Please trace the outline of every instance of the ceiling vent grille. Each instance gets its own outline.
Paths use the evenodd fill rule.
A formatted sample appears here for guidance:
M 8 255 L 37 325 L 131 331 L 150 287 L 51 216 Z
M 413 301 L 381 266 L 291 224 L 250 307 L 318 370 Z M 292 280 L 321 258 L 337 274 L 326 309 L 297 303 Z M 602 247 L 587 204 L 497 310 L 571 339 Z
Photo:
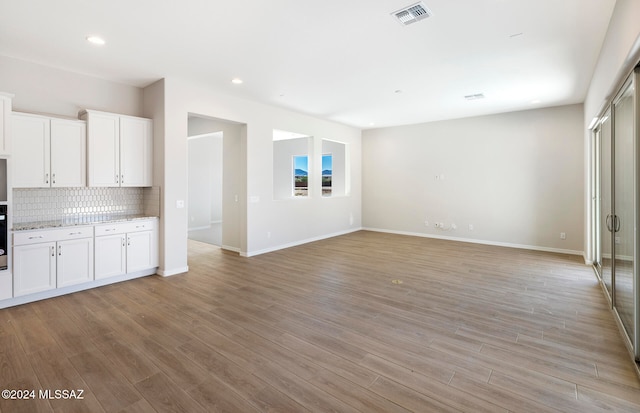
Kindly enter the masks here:
M 466 95 L 463 97 L 467 100 L 475 100 L 484 99 L 485 97 L 486 96 L 482 93 L 478 93 L 476 94 Z
M 421 2 L 419 2 L 394 12 L 392 14 L 401 24 L 406 25 L 422 20 L 431 16 L 432 12 Z

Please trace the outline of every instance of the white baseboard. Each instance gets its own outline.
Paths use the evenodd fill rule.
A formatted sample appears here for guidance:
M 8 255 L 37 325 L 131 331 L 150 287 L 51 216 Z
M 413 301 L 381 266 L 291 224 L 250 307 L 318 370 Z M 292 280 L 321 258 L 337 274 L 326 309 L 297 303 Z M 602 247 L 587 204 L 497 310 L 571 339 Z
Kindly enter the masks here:
M 240 254 L 241 252 L 240 248 L 236 247 L 234 247 L 226 245 L 222 245 L 221 247 L 224 251 L 225 250 L 238 253 Z
M 244 257 L 250 257 L 263 254 L 304 244 L 317 241 L 334 237 L 351 233 L 356 232 L 363 228 L 356 228 L 343 231 L 327 234 L 298 241 L 290 243 L 280 245 L 256 251 L 245 252 L 241 250 L 240 255 Z
M 553 248 L 540 246 L 521 244 L 517 244 L 494 241 L 447 236 L 432 234 L 417 233 L 411 232 L 382 229 L 377 228 L 363 227 L 362 230 L 402 235 L 415 236 L 426 238 L 440 239 L 454 241 L 480 244 L 485 245 L 489 245 L 530 250 L 575 255 L 579 255 L 584 257 L 584 252 L 575 250 Z
M 189 227 L 188 229 L 189 233 L 191 231 L 195 231 L 206 230 L 211 229 L 211 225 L 204 225 L 206 226 L 193 227 Z
M 188 272 L 189 269 L 187 265 L 184 267 L 170 270 L 158 269 L 157 274 L 161 276 L 166 277 L 184 273 Z
M 189 226 L 188 231 L 194 231 L 207 230 L 211 229 L 213 225 L 218 225 L 223 223 L 223 221 L 219 220 L 217 221 L 212 221 L 207 225 L 195 227 L 190 227 Z
M 0 301 L 0 309 L 28 303 L 82 291 L 120 282 L 156 274 L 156 270 L 154 267 L 153 269 L 145 270 L 133 273 L 110 277 L 105 278 L 66 287 L 58 288 L 27 295 L 17 297 L 3 300 Z

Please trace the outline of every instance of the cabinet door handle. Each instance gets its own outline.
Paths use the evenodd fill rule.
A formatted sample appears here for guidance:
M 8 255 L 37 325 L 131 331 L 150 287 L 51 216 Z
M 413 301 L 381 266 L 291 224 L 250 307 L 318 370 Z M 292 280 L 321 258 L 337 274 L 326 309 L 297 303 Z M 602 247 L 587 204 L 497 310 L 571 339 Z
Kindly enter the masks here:
M 125 243 L 125 237 L 122 237 L 121 241 L 122 239 L 122 245 L 124 248 L 126 244 Z
M 41 235 L 37 236 L 32 236 L 27 239 L 31 239 L 29 240 L 33 239 L 41 239 L 45 237 Z
M 55 247 L 53 246 L 51 246 L 51 256 L 54 257 L 55 257 Z
M 115 179 L 117 184 L 118 182 L 119 184 L 119 176 L 117 173 Z
M 106 231 L 104 232 L 111 232 L 117 230 L 114 228 L 109 228 L 104 230 Z
M 49 173 L 45 173 L 45 183 L 48 184 L 49 184 Z
M 58 255 L 61 256 L 62 254 L 62 246 L 58 246 Z
M 145 225 L 136 225 L 136 229 L 141 228 L 145 228 Z
M 124 175 L 122 174 L 120 179 L 121 183 L 124 183 Z
M 77 235 L 82 235 L 82 232 L 70 232 L 68 235 L 70 236 Z
M 130 241 L 130 237 L 127 237 L 127 245 L 130 246 L 131 245 Z
M 54 172 L 52 175 L 52 183 L 55 184 L 56 182 L 56 176 Z

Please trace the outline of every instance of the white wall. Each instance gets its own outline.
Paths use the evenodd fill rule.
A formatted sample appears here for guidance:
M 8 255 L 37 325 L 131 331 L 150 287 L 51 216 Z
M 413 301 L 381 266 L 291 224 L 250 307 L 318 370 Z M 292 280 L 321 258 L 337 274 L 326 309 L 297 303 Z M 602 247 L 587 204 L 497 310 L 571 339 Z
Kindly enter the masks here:
M 361 226 L 360 145 L 360 130 L 286 110 L 215 93 L 201 85 L 178 79 L 165 79 L 163 83 L 165 100 L 164 109 L 145 99 L 145 104 L 149 103 L 151 112 L 159 110 L 164 113 L 163 133 L 165 137 L 163 150 L 164 168 L 163 184 L 164 250 L 162 273 L 168 275 L 187 269 L 187 209 L 176 209 L 176 200 L 185 200 L 187 196 L 187 114 L 194 113 L 243 124 L 240 148 L 242 155 L 240 170 L 247 171 L 242 183 L 239 202 L 242 216 L 241 251 L 242 255 L 252 255 L 357 229 Z M 352 147 L 351 166 L 352 196 L 331 198 L 313 197 L 306 202 L 273 200 L 273 180 L 272 137 L 274 129 L 296 131 L 314 137 L 314 153 L 321 153 L 321 138 L 346 142 Z
M 612 99 L 626 76 L 640 59 L 640 5 L 640 0 L 617 0 L 608 29 L 584 105 L 585 117 L 584 121 L 585 161 L 584 177 L 586 190 L 584 199 L 585 217 L 583 225 L 585 229 L 584 247 L 586 261 L 593 261 L 592 234 L 590 224 L 592 217 L 592 211 L 591 170 L 589 161 L 591 157 L 591 132 L 587 128 L 593 118 L 599 116 L 606 103 Z
M 202 135 L 188 140 L 188 163 L 189 167 L 188 180 L 188 201 L 187 205 L 189 217 L 189 230 L 210 228 L 212 223 L 222 223 L 222 206 L 223 184 L 222 174 L 223 158 L 223 134 L 219 132 L 214 134 Z
M 143 93 L 142 89 L 97 78 L 61 70 L 3 56 L 0 56 L 0 91 L 16 94 L 12 102 L 13 110 L 18 111 L 56 115 L 64 117 L 77 118 L 78 112 L 83 109 L 91 109 L 137 116 L 143 116 Z
M 583 109 L 581 104 L 559 107 L 364 131 L 362 140 L 363 172 L 363 227 L 426 236 L 445 237 L 491 243 L 577 253 L 582 253 L 583 223 Z M 443 222 L 447 229 L 454 223 L 458 229 L 442 230 L 434 227 L 435 222 Z M 566 232 L 566 240 L 560 240 L 560 232 Z

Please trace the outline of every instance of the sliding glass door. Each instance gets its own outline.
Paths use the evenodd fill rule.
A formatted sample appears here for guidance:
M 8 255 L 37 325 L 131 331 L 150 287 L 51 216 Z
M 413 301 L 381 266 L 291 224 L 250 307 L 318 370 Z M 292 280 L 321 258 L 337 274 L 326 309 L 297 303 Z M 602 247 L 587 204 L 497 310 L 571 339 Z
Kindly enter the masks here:
M 615 293 L 614 306 L 634 349 L 637 343 L 636 312 L 638 308 L 635 295 L 636 287 L 636 256 L 635 252 L 636 244 L 636 199 L 635 154 L 636 149 L 635 138 L 635 83 L 632 76 L 623 88 L 621 92 L 613 103 L 614 175 L 613 215 L 610 221 L 610 232 L 614 239 L 614 289 Z
M 640 361 L 640 273 L 638 262 L 640 242 L 637 225 L 640 221 L 640 203 L 638 199 L 640 192 L 639 141 L 638 120 L 640 116 L 637 91 L 637 85 L 640 69 L 636 70 L 627 80 L 594 130 L 593 153 L 594 173 L 593 177 L 594 205 L 594 223 L 595 256 L 594 265 L 609 298 L 620 325 L 628 339 L 627 343 L 633 351 L 636 360 Z
M 612 233 L 609 228 L 612 218 L 612 163 L 611 116 L 608 110 L 595 132 L 594 153 L 594 193 L 595 205 L 594 216 L 597 220 L 594 224 L 596 253 L 596 269 L 605 287 L 609 299 L 613 300 L 612 256 L 613 240 Z

